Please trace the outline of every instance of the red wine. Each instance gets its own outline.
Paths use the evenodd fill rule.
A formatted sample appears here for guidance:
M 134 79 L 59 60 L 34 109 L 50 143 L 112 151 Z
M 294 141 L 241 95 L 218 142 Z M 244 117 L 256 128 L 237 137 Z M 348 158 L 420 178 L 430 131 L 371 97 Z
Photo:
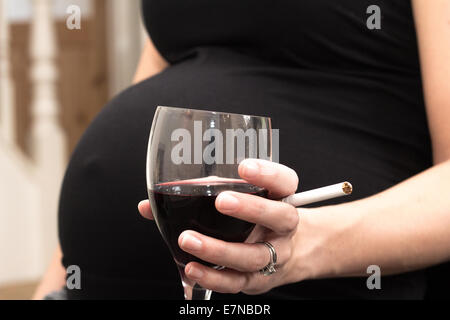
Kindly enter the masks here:
M 181 181 L 159 184 L 155 185 L 149 192 L 149 196 L 152 206 L 154 216 L 159 229 L 170 249 L 177 264 L 184 266 L 191 261 L 196 261 L 211 266 L 211 265 L 181 250 L 178 244 L 179 235 L 186 230 L 193 230 L 212 237 L 230 242 L 244 242 L 254 228 L 254 224 L 222 214 L 215 209 L 215 200 L 219 193 L 227 190 L 267 197 L 267 191 L 262 188 L 249 184 L 242 180 L 211 178 Z

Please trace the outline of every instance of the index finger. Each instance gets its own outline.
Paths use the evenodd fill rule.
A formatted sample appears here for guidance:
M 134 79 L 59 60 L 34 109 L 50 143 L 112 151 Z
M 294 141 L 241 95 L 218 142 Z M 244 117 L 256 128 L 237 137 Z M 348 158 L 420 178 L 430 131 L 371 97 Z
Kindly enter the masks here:
M 260 159 L 245 159 L 240 163 L 238 171 L 240 176 L 248 182 L 257 186 L 262 187 L 268 190 L 270 198 L 279 199 L 295 193 L 297 189 L 299 180 L 295 171 L 288 167 L 274 162 Z

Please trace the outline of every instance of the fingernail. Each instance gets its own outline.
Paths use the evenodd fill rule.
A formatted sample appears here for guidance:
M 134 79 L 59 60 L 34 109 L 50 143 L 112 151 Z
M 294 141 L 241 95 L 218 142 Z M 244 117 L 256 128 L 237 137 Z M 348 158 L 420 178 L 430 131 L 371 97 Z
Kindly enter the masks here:
M 189 266 L 186 271 L 187 275 L 191 278 L 195 279 L 199 279 L 203 277 L 204 273 L 203 271 L 198 268 L 197 268 L 190 266 Z
M 201 240 L 187 233 L 185 234 L 183 234 L 180 245 L 185 249 L 192 250 L 199 250 L 202 248 L 202 244 Z
M 244 168 L 243 172 L 244 178 L 251 178 L 257 176 L 259 173 L 259 168 L 258 164 L 253 161 L 249 160 L 247 160 L 244 164 Z
M 228 192 L 221 192 L 217 198 L 217 202 L 218 208 L 222 211 L 231 211 L 236 210 L 239 204 L 239 200 Z

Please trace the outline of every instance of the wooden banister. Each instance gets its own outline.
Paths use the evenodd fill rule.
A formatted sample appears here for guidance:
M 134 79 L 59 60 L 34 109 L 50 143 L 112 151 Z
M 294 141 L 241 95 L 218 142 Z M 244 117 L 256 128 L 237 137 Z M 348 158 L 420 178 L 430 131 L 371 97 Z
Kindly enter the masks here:
M 13 88 L 11 77 L 10 45 L 9 24 L 6 10 L 7 8 L 6 0 L 0 0 L 0 136 L 7 144 L 14 144 L 16 136 L 15 127 L 15 112 Z

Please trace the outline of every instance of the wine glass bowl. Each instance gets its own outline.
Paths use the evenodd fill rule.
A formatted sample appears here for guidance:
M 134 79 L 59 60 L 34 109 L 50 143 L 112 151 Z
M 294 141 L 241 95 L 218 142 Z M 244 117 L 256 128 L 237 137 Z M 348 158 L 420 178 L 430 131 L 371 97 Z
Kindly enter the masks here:
M 254 224 L 219 213 L 215 207 L 215 200 L 220 192 L 229 190 L 267 197 L 267 191 L 262 188 L 252 185 L 241 179 L 238 174 L 239 163 L 246 158 L 257 158 L 271 160 L 271 118 L 209 111 L 167 107 L 157 107 L 150 134 L 147 157 L 147 187 L 153 214 L 159 230 L 170 250 L 178 267 L 185 293 L 186 299 L 209 299 L 211 291 L 203 289 L 185 276 L 184 269 L 187 263 L 195 261 L 211 267 L 220 268 L 185 252 L 178 246 L 178 238 L 184 230 L 193 230 L 206 235 L 229 242 L 244 242 L 253 229 Z

